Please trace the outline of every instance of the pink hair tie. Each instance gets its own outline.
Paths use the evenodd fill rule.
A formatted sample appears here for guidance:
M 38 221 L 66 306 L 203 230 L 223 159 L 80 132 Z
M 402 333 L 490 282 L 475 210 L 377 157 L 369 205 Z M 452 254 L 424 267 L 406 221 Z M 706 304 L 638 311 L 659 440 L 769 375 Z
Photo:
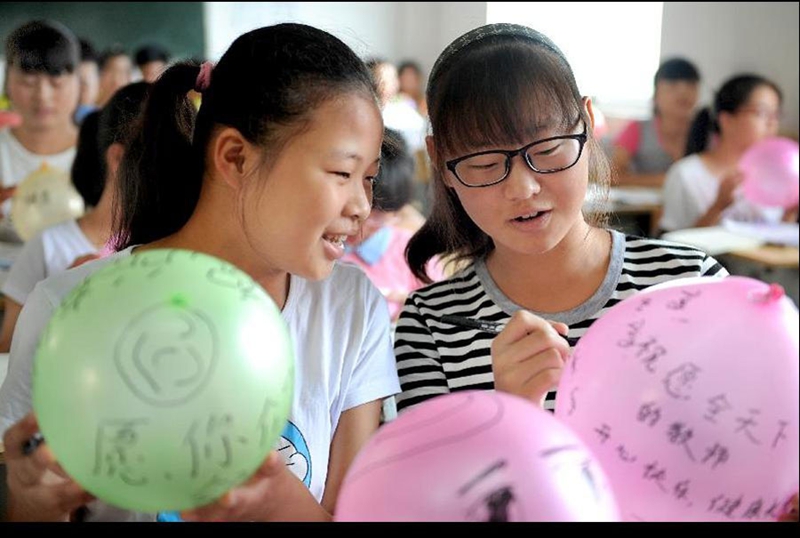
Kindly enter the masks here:
M 200 70 L 196 80 L 195 87 L 195 91 L 201 93 L 207 89 L 210 84 L 211 80 L 211 76 L 213 65 L 210 61 L 206 61 L 200 66 Z

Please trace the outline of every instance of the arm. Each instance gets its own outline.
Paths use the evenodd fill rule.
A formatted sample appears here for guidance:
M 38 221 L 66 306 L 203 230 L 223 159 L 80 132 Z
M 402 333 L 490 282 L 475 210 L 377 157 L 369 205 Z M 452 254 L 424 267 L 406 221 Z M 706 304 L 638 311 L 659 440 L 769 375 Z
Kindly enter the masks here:
M 377 430 L 379 426 L 382 403 L 379 399 L 345 411 L 340 418 L 331 446 L 331 453 L 325 490 L 322 501 L 322 507 L 331 515 L 334 511 L 340 489 L 346 473 L 356 455 L 368 440 Z
M 735 172 L 727 174 L 721 179 L 717 196 L 714 202 L 708 210 L 694 223 L 694 227 L 698 227 L 713 226 L 718 224 L 724 210 L 730 206 L 734 201 L 734 192 L 743 180 L 743 174 L 736 170 Z
M 439 352 L 435 341 L 419 310 L 416 299 L 413 295 L 407 300 L 399 318 L 395 334 L 394 350 L 398 374 L 400 378 L 401 392 L 397 397 L 397 406 L 399 411 L 439 395 L 446 394 L 450 392 L 445 374 L 439 359 Z
M 6 296 L 4 299 L 4 305 L 2 329 L 0 331 L 0 353 L 5 353 L 9 352 L 11 344 L 11 340 L 22 306 L 21 304 Z

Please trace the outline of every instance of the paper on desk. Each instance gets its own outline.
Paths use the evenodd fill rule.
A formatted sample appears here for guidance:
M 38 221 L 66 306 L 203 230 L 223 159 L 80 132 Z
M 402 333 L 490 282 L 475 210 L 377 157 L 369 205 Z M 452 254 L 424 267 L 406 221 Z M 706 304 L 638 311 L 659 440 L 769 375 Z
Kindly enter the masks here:
M 661 189 L 653 188 L 637 188 L 615 187 L 610 189 L 609 194 L 609 202 L 628 205 L 662 205 L 662 193 Z
M 722 227 L 733 233 L 750 238 L 755 238 L 767 243 L 778 244 L 798 247 L 800 244 L 800 224 L 796 223 L 759 223 L 739 222 L 731 220 L 722 220 Z
M 756 248 L 763 245 L 766 241 L 759 238 L 732 232 L 721 226 L 693 228 L 668 232 L 662 235 L 662 239 L 693 246 L 713 256 L 733 251 Z

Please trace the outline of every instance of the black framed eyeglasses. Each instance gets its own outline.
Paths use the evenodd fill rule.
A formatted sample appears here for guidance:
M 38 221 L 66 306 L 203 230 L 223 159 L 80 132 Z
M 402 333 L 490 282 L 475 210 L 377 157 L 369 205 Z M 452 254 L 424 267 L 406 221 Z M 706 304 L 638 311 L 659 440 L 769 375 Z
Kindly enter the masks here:
M 515 150 L 489 150 L 460 157 L 446 162 L 446 167 L 454 174 L 458 181 L 467 187 L 487 187 L 504 181 L 510 173 L 512 158 L 520 154 L 530 169 L 537 173 L 546 174 L 559 172 L 574 166 L 579 160 L 588 137 L 586 122 L 581 134 L 557 136 L 539 140 Z

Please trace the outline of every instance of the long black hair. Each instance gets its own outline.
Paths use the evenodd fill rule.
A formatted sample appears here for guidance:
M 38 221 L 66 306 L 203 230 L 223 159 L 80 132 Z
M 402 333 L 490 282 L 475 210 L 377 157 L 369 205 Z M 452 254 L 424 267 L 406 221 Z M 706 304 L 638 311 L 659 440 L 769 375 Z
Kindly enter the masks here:
M 118 249 L 154 241 L 176 232 L 188 221 L 198 201 L 205 169 L 206 151 L 215 129 L 222 125 L 235 128 L 249 141 L 264 148 L 265 156 L 279 151 L 289 138 L 304 128 L 314 110 L 327 100 L 346 93 L 360 92 L 377 102 L 369 71 L 361 59 L 341 40 L 326 32 L 303 24 L 287 23 L 257 29 L 246 33 L 235 40 L 213 69 L 209 86 L 202 91 L 202 104 L 197 114 L 186 93 L 195 88 L 201 65 L 194 61 L 177 63 L 164 72 L 153 85 L 140 126 L 123 158 L 120 181 L 120 212 L 115 225 Z

